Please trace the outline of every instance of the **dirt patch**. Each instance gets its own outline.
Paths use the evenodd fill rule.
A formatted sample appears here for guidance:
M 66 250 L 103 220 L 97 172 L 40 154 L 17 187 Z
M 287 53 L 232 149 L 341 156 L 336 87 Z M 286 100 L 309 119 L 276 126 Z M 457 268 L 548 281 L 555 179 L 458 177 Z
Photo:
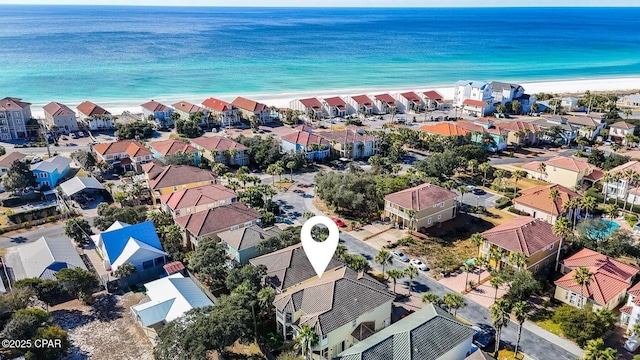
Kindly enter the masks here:
M 70 354 L 64 359 L 68 360 L 93 359 L 101 360 L 120 359 L 153 360 L 153 347 L 133 318 L 130 312 L 130 307 L 139 303 L 145 295 L 138 293 L 128 293 L 122 296 L 111 295 L 103 292 L 96 295 L 96 302 L 90 306 L 84 305 L 77 300 L 70 301 L 50 308 L 55 324 L 59 325 L 68 332 L 72 346 Z
M 337 216 L 333 209 L 331 209 L 326 205 L 324 201 L 320 199 L 318 195 L 314 195 L 313 200 L 312 198 L 312 203 L 318 210 L 324 214 L 329 217 L 337 217 Z
M 542 181 L 541 181 L 529 178 L 523 178 L 519 180 L 517 184 L 519 191 L 525 190 L 539 185 L 547 185 L 549 184 Z M 515 182 L 512 178 L 508 178 L 507 181 L 512 184 L 515 184 Z
M 507 222 L 517 217 L 515 214 L 509 213 L 503 210 L 498 209 L 494 208 L 487 209 L 488 214 L 482 216 L 483 219 L 491 223 L 495 226 L 497 226 Z

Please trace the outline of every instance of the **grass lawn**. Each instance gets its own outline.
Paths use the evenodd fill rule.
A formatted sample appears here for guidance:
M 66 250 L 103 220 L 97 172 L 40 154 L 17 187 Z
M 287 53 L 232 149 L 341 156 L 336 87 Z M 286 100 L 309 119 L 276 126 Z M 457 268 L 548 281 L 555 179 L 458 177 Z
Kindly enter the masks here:
M 499 350 L 497 358 L 499 360 L 508 360 L 517 359 L 521 360 L 525 359 L 523 354 L 519 352 L 517 357 L 515 357 L 514 351 L 510 349 L 503 349 Z
M 495 226 L 505 223 L 517 217 L 516 215 L 503 210 L 501 210 L 494 208 L 490 208 L 486 210 L 490 213 L 487 215 L 483 215 L 482 218 L 487 221 L 491 223 Z
M 546 330 L 556 335 L 564 338 L 564 337 L 560 328 L 560 324 L 556 323 L 552 320 L 553 312 L 549 310 L 545 309 L 538 309 L 536 312 L 529 320 L 533 322 L 537 325 Z

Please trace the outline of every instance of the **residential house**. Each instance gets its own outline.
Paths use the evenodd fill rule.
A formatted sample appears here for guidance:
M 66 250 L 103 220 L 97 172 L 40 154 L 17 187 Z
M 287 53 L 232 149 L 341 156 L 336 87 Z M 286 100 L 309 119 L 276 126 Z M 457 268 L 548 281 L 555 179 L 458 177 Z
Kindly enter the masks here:
M 296 152 L 300 151 L 305 153 L 307 157 L 312 160 L 328 158 L 330 154 L 330 146 L 329 141 L 317 134 L 306 131 L 297 131 L 281 137 L 283 151 Z
M 161 207 L 163 211 L 171 214 L 173 218 L 181 216 L 206 210 L 207 209 L 226 205 L 238 202 L 238 196 L 234 191 L 219 184 L 209 184 L 205 185 L 181 190 L 160 196 Z
M 385 94 L 374 95 L 374 112 L 378 114 L 387 114 L 391 113 L 395 111 L 397 114 L 398 108 L 397 101 L 394 97 L 389 94 L 385 93 Z
M 143 115 L 144 119 L 153 119 L 158 126 L 162 128 L 173 124 L 173 120 L 171 119 L 171 115 L 173 112 L 173 108 L 158 102 L 154 100 L 152 100 L 141 105 Z
M 584 116 L 571 116 L 566 118 L 567 123 L 577 128 L 578 134 L 590 140 L 595 140 L 599 134 L 601 130 L 603 130 L 606 125 L 606 121 L 599 117 L 595 117 L 588 115 Z
M 122 140 L 114 142 L 97 144 L 92 147 L 93 150 L 96 155 L 98 162 L 106 162 L 115 165 L 120 165 L 127 171 L 134 171 L 139 172 L 142 170 L 141 166 L 149 162 L 153 159 L 153 153 L 139 142 L 132 140 Z
M 296 99 L 291 101 L 290 104 L 291 109 L 299 111 L 305 114 L 308 118 L 313 119 L 318 119 L 322 117 L 323 111 L 323 106 L 319 99 L 315 98 Z
M 471 350 L 473 338 L 476 332 L 473 328 L 459 321 L 446 311 L 433 304 L 427 304 L 421 309 L 374 334 L 364 323 L 362 330 L 352 335 L 354 339 L 354 345 L 341 353 L 333 360 L 403 359 L 410 360 L 463 360 Z
M 276 293 L 280 294 L 295 286 L 307 283 L 317 278 L 317 274 L 308 259 L 301 244 L 296 244 L 280 250 L 250 259 L 249 262 L 255 266 L 263 265 L 267 268 L 266 279 L 267 284 L 276 290 Z M 334 257 L 330 261 L 325 270 L 323 277 L 345 266 L 346 265 Z
M 78 130 L 78 126 L 75 112 L 65 105 L 57 102 L 51 102 L 43 107 L 45 117 L 45 121 L 49 129 L 53 129 L 54 126 L 58 128 L 60 132 L 68 133 Z
M 271 112 L 268 106 L 264 104 L 248 99 L 241 97 L 237 97 L 231 104 L 233 108 L 239 110 L 242 115 L 246 118 L 250 119 L 254 115 L 260 120 L 263 125 L 272 121 Z
M 26 127 L 27 123 L 32 117 L 30 106 L 31 104 L 23 101 L 19 98 L 6 97 L 0 100 L 0 140 L 10 140 L 23 139 L 28 137 L 28 132 Z
M 174 139 L 168 139 L 166 140 L 151 142 L 149 145 L 154 158 L 158 159 L 164 162 L 166 157 L 180 154 L 184 156 L 193 156 L 194 162 L 196 166 L 200 163 L 200 154 L 198 149 L 186 142 Z
M 104 187 L 95 177 L 87 177 L 75 176 L 70 179 L 63 182 L 59 185 L 61 191 L 60 195 L 69 198 L 79 193 L 88 194 L 99 194 L 106 189 Z
M 545 130 L 545 134 L 543 135 L 543 139 L 549 141 L 555 141 L 555 134 L 559 135 L 562 139 L 562 143 L 567 144 L 571 143 L 579 134 L 578 127 L 574 126 L 568 122 L 566 117 L 554 115 L 555 116 L 548 116 L 542 117 L 531 122 L 532 124 L 537 125 L 542 129 Z M 553 135 L 548 133 L 556 133 Z
M 216 177 L 211 171 L 192 166 L 172 165 L 168 165 L 164 167 L 158 167 L 148 163 L 143 169 L 147 175 L 147 180 L 148 186 L 151 191 L 154 204 L 158 203 L 161 196 L 182 190 L 210 184 L 216 184 Z
M 574 214 L 574 209 L 565 209 L 564 205 L 572 198 L 583 198 L 583 196 L 563 186 L 555 184 L 549 185 L 540 185 L 524 190 L 520 191 L 520 196 L 512 200 L 515 209 L 529 214 L 531 217 L 542 220 L 553 225 L 559 217 L 566 217 L 572 221 Z M 558 191 L 559 197 L 554 201 L 550 195 L 553 189 Z
M 33 242 L 15 247 L 17 251 L 12 253 L 8 253 L 5 259 L 7 268 L 11 269 L 12 280 L 16 281 L 29 278 L 34 278 L 56 280 L 55 274 L 64 269 L 73 269 L 78 268 L 87 270 L 75 247 L 67 236 L 52 237 L 44 236 Z
M 15 161 L 24 161 L 26 155 L 19 152 L 9 152 L 0 158 L 0 177 L 1 177 L 6 173 L 8 172 L 12 165 Z
M 574 157 L 557 156 L 545 161 L 534 161 L 526 163 L 521 168 L 527 173 L 527 177 L 548 182 L 554 184 L 558 184 L 570 189 L 580 188 L 585 181 L 596 182 L 602 175 L 598 168 L 593 165 Z
M 218 238 L 227 245 L 227 252 L 230 257 L 241 264 L 247 264 L 249 260 L 259 256 L 258 246 L 261 242 L 278 235 L 281 231 L 279 228 L 275 227 L 262 228 L 256 224 L 236 230 L 231 230 L 219 233 L 218 234 Z
M 463 138 L 471 131 L 455 123 L 443 122 L 440 123 L 423 125 L 419 129 L 431 134 L 443 136 L 454 136 L 458 137 L 461 142 Z
M 112 114 L 103 108 L 89 101 L 85 101 L 76 107 L 77 108 L 80 120 L 84 122 L 92 131 L 98 130 L 113 129 L 114 125 L 112 117 Z
M 522 121 L 507 121 L 498 123 L 495 125 L 508 131 L 507 142 L 508 144 L 517 145 L 536 145 L 540 143 L 544 134 L 544 130 L 538 125 Z
M 592 303 L 594 311 L 602 309 L 614 310 L 625 298 L 627 290 L 631 287 L 634 277 L 640 270 L 636 267 L 619 261 L 589 249 L 584 248 L 561 262 L 561 273 L 565 275 L 554 282 L 556 286 L 554 298 L 568 304 L 578 307 L 582 307 L 588 302 Z M 591 275 L 589 283 L 581 286 L 573 279 L 578 268 L 588 268 Z
M 414 113 L 422 112 L 424 110 L 424 106 L 423 99 L 419 95 L 414 92 L 406 92 L 404 93 L 398 93 L 395 97 L 397 101 L 398 108 L 400 112 L 409 113 L 409 112 Z
M 443 110 L 446 105 L 444 101 L 444 96 L 435 90 L 431 90 L 423 93 L 425 102 L 425 108 L 430 111 L 437 110 Z
M 378 332 L 391 324 L 392 303 L 396 296 L 387 291 L 385 286 L 367 275 L 361 275 L 345 266 L 333 272 L 292 288 L 285 292 L 276 296 L 273 303 L 276 309 L 276 331 L 287 341 L 293 340 L 303 326 L 311 326 L 319 337 L 318 344 L 312 347 L 310 357 L 315 360 L 330 359 L 349 348 L 359 339 L 363 339 L 365 334 Z
M 619 309 L 620 313 L 620 322 L 621 326 L 626 327 L 628 332 L 636 326 L 640 321 L 640 283 L 638 283 L 633 286 L 627 290 L 627 300 L 626 304 Z
M 317 134 L 327 140 L 332 145 L 333 151 L 337 152 L 340 157 L 351 159 L 355 159 L 372 156 L 378 152 L 380 147 L 380 139 L 374 136 L 365 134 L 364 130 L 353 127 L 349 127 L 341 131 L 326 131 L 318 132 Z
M 638 182 L 632 179 L 631 182 L 625 177 L 625 173 L 630 172 L 640 173 L 640 162 L 634 160 L 618 166 L 610 170 L 609 173 L 612 177 L 610 181 L 604 184 L 602 192 L 607 199 L 615 198 L 625 201 L 625 200 L 635 205 L 640 204 L 640 187 L 638 187 Z
M 505 105 L 517 99 L 524 95 L 524 89 L 521 85 L 517 84 L 500 82 L 496 81 L 492 81 L 490 84 L 491 88 L 491 95 L 493 98 L 493 105 L 497 104 L 501 104 Z
M 456 122 L 457 126 L 464 128 L 470 133 L 470 139 L 471 143 L 476 145 L 481 146 L 487 150 L 494 152 L 506 149 L 509 130 L 496 126 L 487 127 L 492 123 L 483 121 L 484 118 L 480 118 L 479 121 L 465 121 L 463 120 Z
M 336 95 L 336 97 L 325 98 L 323 103 L 324 113 L 331 117 L 344 117 L 350 113 L 346 102 L 340 97 Z
M 249 158 L 246 152 L 249 149 L 244 145 L 222 136 L 213 136 L 211 137 L 199 137 L 191 140 L 194 147 L 202 152 L 202 156 L 212 161 L 228 165 L 241 166 L 249 164 Z
M 199 114 L 200 118 L 197 124 L 205 124 L 207 120 L 209 114 L 208 110 L 198 105 L 196 105 L 186 101 L 180 101 L 171 105 L 173 106 L 175 112 L 180 115 L 180 119 L 185 120 L 190 120 L 193 115 Z
M 148 270 L 157 266 L 161 266 L 165 264 L 167 255 L 164 251 L 160 242 L 152 221 L 148 221 L 133 225 L 130 225 L 116 220 L 108 229 L 101 233 L 91 236 L 99 255 L 103 260 L 104 269 L 116 271 L 118 267 L 127 262 L 133 264 L 138 271 Z
M 70 165 L 73 160 L 62 156 L 55 156 L 48 159 L 31 165 L 31 170 L 34 174 L 40 187 L 47 186 L 50 188 L 54 188 L 60 181 L 70 171 Z
M 569 112 L 578 111 L 580 108 L 578 104 L 579 103 L 579 99 L 575 97 L 563 97 L 561 100 L 560 105 L 562 109 L 563 110 Z
M 394 222 L 402 227 L 407 227 L 411 226 L 421 232 L 434 225 L 455 218 L 457 211 L 457 194 L 434 184 L 426 183 L 415 187 L 399 191 L 385 196 L 385 216 L 391 217 Z
M 531 112 L 531 106 L 538 101 L 536 95 L 524 94 L 522 94 L 522 95 L 518 97 L 513 99 L 512 102 L 517 100 L 521 103 L 522 109 L 521 113 L 526 114 L 530 114 Z
M 455 83 L 453 105 L 456 107 L 461 109 L 471 115 L 482 116 L 493 109 L 492 105 L 494 101 L 492 94 L 492 88 L 490 83 L 477 81 L 459 81 Z
M 619 100 L 619 104 L 623 106 L 632 107 L 639 107 L 640 105 L 640 94 L 630 94 L 632 95 L 627 95 L 623 97 Z
M 365 115 L 372 115 L 374 112 L 374 104 L 372 100 L 368 96 L 363 94 L 364 95 L 351 96 L 347 97 L 347 101 L 353 110 L 353 112 Z
M 234 125 L 239 123 L 239 118 L 236 111 L 230 103 L 211 97 L 202 102 L 202 105 L 211 111 L 211 113 L 217 117 L 220 120 L 222 127 Z
M 627 134 L 633 135 L 635 131 L 635 126 L 625 121 L 619 121 L 609 126 L 609 141 L 611 141 L 625 145 L 627 144 L 627 139 L 625 138 Z
M 480 256 L 490 260 L 491 265 L 497 268 L 501 268 L 505 266 L 517 266 L 510 263 L 510 253 L 523 253 L 527 258 L 526 269 L 534 273 L 538 272 L 553 265 L 560 250 L 561 238 L 553 234 L 552 225 L 541 220 L 529 217 L 521 216 L 481 233 L 485 239 L 480 248 Z M 498 248 L 502 251 L 502 258 L 496 258 Z
M 190 310 L 215 305 L 193 281 L 190 277 L 185 277 L 180 273 L 176 273 L 144 284 L 146 291 L 146 295 L 147 301 L 131 307 L 131 313 L 142 327 L 144 332 L 151 341 L 155 342 L 157 338 L 157 332 L 166 324 L 181 317 Z
M 244 204 L 240 202 L 212 208 L 202 211 L 182 216 L 175 219 L 176 224 L 186 233 L 189 248 L 193 248 L 197 247 L 199 241 L 205 237 L 209 237 L 218 240 L 218 234 L 227 231 L 234 231 L 260 223 L 261 219 L 260 213 L 250 208 Z

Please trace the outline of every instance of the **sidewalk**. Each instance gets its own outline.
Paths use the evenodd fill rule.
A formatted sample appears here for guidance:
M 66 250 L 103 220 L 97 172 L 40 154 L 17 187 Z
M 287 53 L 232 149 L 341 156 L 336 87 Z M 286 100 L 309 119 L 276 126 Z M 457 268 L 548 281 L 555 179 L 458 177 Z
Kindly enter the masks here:
M 571 341 L 560 337 L 554 334 L 543 329 L 534 323 L 529 321 L 524 321 L 523 328 L 543 338 L 556 345 L 561 347 L 565 350 L 575 355 L 581 359 L 584 355 L 584 351 L 577 345 Z

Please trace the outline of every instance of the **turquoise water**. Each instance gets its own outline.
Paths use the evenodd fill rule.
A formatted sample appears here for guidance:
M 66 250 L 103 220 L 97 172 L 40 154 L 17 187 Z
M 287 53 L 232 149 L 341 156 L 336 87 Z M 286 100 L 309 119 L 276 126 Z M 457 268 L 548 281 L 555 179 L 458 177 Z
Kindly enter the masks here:
M 183 96 L 189 99 L 246 94 L 292 93 L 313 90 L 393 87 L 419 85 L 450 85 L 460 79 L 527 81 L 640 75 L 640 8 L 579 8 L 370 9 L 146 7 L 36 6 L 0 5 L 0 82 L 1 96 L 17 96 L 31 102 L 101 100 L 112 102 L 134 99 L 163 99 Z
M 604 237 L 608 236 L 617 230 L 620 229 L 620 225 L 614 221 L 606 219 L 601 219 L 600 222 L 606 224 L 608 229 L 604 230 L 600 236 L 600 237 Z

